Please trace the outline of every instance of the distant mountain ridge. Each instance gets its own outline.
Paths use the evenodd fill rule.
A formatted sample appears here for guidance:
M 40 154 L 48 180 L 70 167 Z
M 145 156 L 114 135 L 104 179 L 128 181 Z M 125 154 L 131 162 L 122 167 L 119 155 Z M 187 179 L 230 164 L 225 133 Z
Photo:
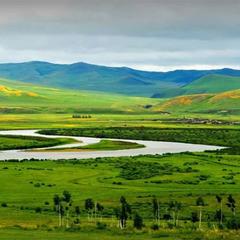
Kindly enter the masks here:
M 117 93 L 134 96 L 159 97 L 170 97 L 187 94 L 215 92 L 214 84 L 218 85 L 218 77 L 221 78 L 221 83 L 225 81 L 227 84 L 222 84 L 221 91 L 233 90 L 239 88 L 240 88 L 240 70 L 236 70 L 227 68 L 215 70 L 178 70 L 166 72 L 153 72 L 137 70 L 125 67 L 109 67 L 85 63 L 81 62 L 72 64 L 58 64 L 36 61 L 31 62 L 0 64 L 0 77 L 24 82 L 53 87 L 64 88 L 79 90 L 83 90 L 100 91 L 110 93 Z M 201 90 L 201 86 L 198 86 L 204 77 L 206 78 L 204 82 L 205 85 L 204 90 Z M 201 81 L 197 84 L 199 92 L 194 92 L 194 84 L 196 85 L 197 81 Z M 209 76 L 211 80 L 208 88 L 206 80 Z M 232 81 L 235 84 L 231 87 Z M 212 75 L 215 76 L 214 81 Z M 227 81 L 231 78 L 230 82 Z

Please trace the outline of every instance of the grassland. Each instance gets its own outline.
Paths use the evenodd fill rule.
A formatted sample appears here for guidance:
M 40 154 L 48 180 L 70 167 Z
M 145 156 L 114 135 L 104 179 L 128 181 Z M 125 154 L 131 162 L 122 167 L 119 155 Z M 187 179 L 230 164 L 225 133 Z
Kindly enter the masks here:
M 66 114 L 90 114 L 94 113 L 99 114 L 145 114 L 164 115 L 169 114 L 172 118 L 176 115 L 184 115 L 189 116 L 193 114 L 204 114 L 209 115 L 214 114 L 220 117 L 228 116 L 231 115 L 240 117 L 240 110 L 238 102 L 240 98 L 240 91 L 236 90 L 227 92 L 206 94 L 199 94 L 182 96 L 169 99 L 158 99 L 139 97 L 132 97 L 115 94 L 107 94 L 98 92 L 80 91 L 52 88 L 29 84 L 10 80 L 0 79 L 0 97 L 1 101 L 0 106 L 0 113 L 5 114 L 42 114 L 47 113 Z
M 0 79 L 0 99 L 1 97 L 0 110 L 1 113 L 18 113 L 16 114 L 32 113 L 90 113 L 94 112 L 99 113 L 129 113 L 133 112 L 137 113 L 144 112 L 149 112 L 147 106 L 162 102 L 160 100 L 138 97 L 129 97 L 116 94 L 106 94 L 97 92 L 79 91 L 51 88 L 35 85 L 14 81 Z
M 145 146 L 137 143 L 124 141 L 101 140 L 101 141 L 97 143 L 91 144 L 85 146 L 81 146 L 72 148 L 53 148 L 46 150 L 49 151 L 90 151 L 98 151 L 109 150 L 107 151 L 114 150 L 119 150 L 130 149 L 141 148 Z M 45 149 L 44 151 L 46 151 Z
M 239 115 L 240 111 L 239 104 L 240 94 L 240 90 L 231 91 L 223 92 L 216 94 L 195 94 L 176 97 L 165 101 L 157 105 L 153 106 L 153 111 L 160 111 L 174 113 L 191 114 L 189 113 L 210 114 L 227 115 L 227 116 L 232 115 Z
M 192 236 L 201 236 L 201 239 L 215 239 L 209 237 L 211 233 L 196 232 L 190 221 L 191 212 L 198 211 L 195 200 L 200 196 L 204 198 L 205 203 L 203 217 L 203 229 L 208 228 L 208 215 L 211 216 L 210 230 L 218 223 L 214 218 L 215 211 L 219 208 L 215 196 L 217 194 L 221 195 L 224 201 L 223 210 L 227 221 L 231 216 L 231 211 L 226 205 L 228 194 L 233 194 L 236 201 L 240 201 L 239 187 L 240 181 L 239 169 L 240 165 L 240 156 L 215 153 L 206 153 L 196 154 L 184 153 L 179 154 L 160 156 L 147 156 L 116 158 L 107 158 L 94 160 L 68 161 L 46 161 L 0 162 L 0 181 L 5 183 L 0 186 L 1 197 L 0 218 L 0 230 L 3 234 L 16 237 L 15 233 L 24 236 L 16 239 L 26 239 L 31 233 L 37 239 L 44 239 L 48 230 L 53 238 L 76 239 L 84 236 L 88 239 L 96 239 L 100 236 L 104 239 L 152 239 L 162 235 L 164 239 L 175 239 L 179 235 L 179 239 L 186 239 L 186 231 Z M 81 218 L 80 230 L 75 229 L 73 233 L 54 230 L 58 223 L 58 216 L 53 210 L 53 194 L 60 194 L 67 189 L 72 195 L 73 200 L 70 219 L 71 225 L 76 218 L 74 211 L 74 206 L 80 206 L 81 210 L 80 218 Z M 171 200 L 182 202 L 182 208 L 180 214 L 180 227 L 169 232 L 168 227 L 169 220 L 161 220 L 161 230 L 146 232 L 144 229 L 150 228 L 154 221 L 151 206 L 153 195 L 161 201 L 161 219 L 166 213 L 172 214 L 168 207 Z M 122 195 L 126 197 L 134 212 L 138 211 L 143 217 L 146 226 L 142 231 L 135 232 L 132 227 L 132 220 L 128 219 L 128 228 L 123 232 L 117 228 L 117 220 L 114 213 L 114 208 L 119 206 L 119 199 Z M 107 224 L 106 229 L 98 231 L 95 226 L 95 220 L 88 220 L 86 211 L 84 207 L 84 200 L 90 197 L 104 206 L 103 217 L 101 221 Z M 231 236 L 227 239 L 235 239 L 236 233 Z M 215 232 L 214 236 L 220 236 L 220 232 Z M 231 234 L 227 230 L 224 234 Z M 40 213 L 35 209 L 41 209 Z
M 185 86 L 180 89 L 183 90 L 185 95 L 187 94 L 206 93 L 216 93 L 238 89 L 240 88 L 240 79 L 239 77 L 229 76 L 220 75 L 214 74 L 215 75 L 210 75 L 202 77 Z
M 170 115 L 154 114 L 91 114 L 91 118 L 86 119 L 74 118 L 73 119 L 72 114 L 56 114 L 50 113 L 48 114 L 1 114 L 0 121 L 0 129 L 32 129 L 55 128 L 87 128 L 91 127 L 96 128 L 119 127 L 138 127 L 143 126 L 148 127 L 167 128 L 186 128 L 190 127 L 195 128 L 239 128 L 239 124 L 234 125 L 222 123 L 223 124 L 205 124 L 177 123 L 173 121 L 175 119 L 198 118 L 223 120 L 227 122 L 239 122 L 240 118 L 238 115 L 230 115 L 228 116 L 224 114 L 223 115 L 211 114 L 174 114 Z
M 114 158 L 101 158 L 89 160 L 55 161 L 24 161 L 20 162 L 12 161 L 0 163 L 0 181 L 5 184 L 0 185 L 1 198 L 0 203 L 0 230 L 2 239 L 6 236 L 26 240 L 32 235 L 32 239 L 45 239 L 49 232 L 49 239 L 77 239 L 81 238 L 88 239 L 153 239 L 157 238 L 168 239 L 235 239 L 240 234 L 227 229 L 214 231 L 219 222 L 214 217 L 220 205 L 216 200 L 216 194 L 223 198 L 223 208 L 225 225 L 232 218 L 232 210 L 226 205 L 229 194 L 233 195 L 237 204 L 240 200 L 239 188 L 240 182 L 239 168 L 240 164 L 240 156 L 232 152 L 219 152 L 169 154 L 163 155 Z M 101 133 L 109 137 L 118 136 L 130 138 L 149 139 L 172 141 L 194 142 L 208 144 L 215 144 L 233 147 L 239 147 L 239 129 L 208 128 L 207 129 L 169 128 L 113 128 L 102 129 Z M 142 230 L 133 230 L 133 218 L 128 219 L 127 228 L 123 231 L 117 228 L 118 221 L 115 215 L 115 209 L 120 206 L 119 200 L 121 196 L 125 196 L 132 209 L 132 216 L 137 212 L 143 217 L 145 226 Z M 73 200 L 70 212 L 70 229 L 58 229 L 58 214 L 54 211 L 53 198 L 54 194 L 60 194 L 65 190 L 70 191 Z M 88 214 L 84 206 L 84 202 L 87 198 L 91 198 L 104 206 L 102 217 L 98 216 L 97 220 L 88 220 Z M 154 222 L 151 203 L 154 196 L 161 202 L 160 213 L 161 217 L 160 230 L 152 230 L 151 227 Z M 202 231 L 197 230 L 198 223 L 192 224 L 191 219 L 191 214 L 200 210 L 195 201 L 200 197 L 204 198 Z M 58 134 L 62 134 L 66 131 L 70 135 L 80 135 L 99 134 L 99 129 L 89 128 L 91 129 L 81 129 L 53 130 Z M 181 203 L 178 227 L 172 227 L 172 211 L 170 207 L 170 201 L 176 201 Z M 76 206 L 81 206 L 80 223 L 74 223 L 77 217 L 74 210 Z M 101 227 L 95 225 L 97 221 L 105 224 Z M 106 146 L 106 142 L 99 144 L 101 149 L 102 144 Z M 236 206 L 238 218 L 238 203 Z M 116 147 L 110 144 L 110 148 Z M 171 217 L 167 221 L 167 216 Z
M 54 133 L 91 136 L 188 142 L 206 144 L 221 145 L 231 147 L 231 151 L 172 154 L 161 156 L 145 156 L 73 161 L 46 161 L 0 162 L 0 239 L 107 239 L 207 239 L 224 239 L 231 240 L 239 238 L 239 231 L 228 230 L 226 226 L 232 217 L 232 210 L 226 205 L 228 197 L 231 193 L 236 201 L 237 222 L 239 219 L 240 154 L 238 150 L 240 146 L 239 121 L 239 91 L 217 94 L 186 96 L 180 98 L 161 100 L 142 98 L 136 98 L 90 92 L 79 92 L 43 87 L 0 79 L 0 113 L 0 129 L 38 129 L 47 128 L 56 129 Z M 65 189 L 71 193 L 73 201 L 70 210 L 70 229 L 58 229 L 58 215 L 53 209 L 53 194 L 61 194 Z M 41 147 L 45 144 L 49 145 L 58 140 L 22 139 L 14 137 L 0 137 L 0 146 L 8 149 L 13 147 L 24 148 L 28 146 Z M 119 199 L 123 195 L 133 209 L 128 221 L 126 230 L 118 230 L 115 209 L 120 206 Z M 83 203 L 89 197 L 105 206 L 101 216 L 96 220 L 107 225 L 96 226 L 95 220 L 89 220 Z M 154 196 L 161 202 L 161 221 L 159 230 L 153 230 L 151 226 L 154 222 L 151 204 Z M 195 200 L 200 197 L 204 198 L 202 231 L 197 230 L 197 223 L 191 223 L 192 213 L 200 212 Z M 220 206 L 216 199 L 217 194 L 223 197 L 224 229 L 220 230 L 215 215 Z M 173 214 L 170 201 L 180 202 L 182 207 L 179 213 L 179 226 L 173 226 Z M 88 149 L 118 149 L 123 145 L 107 141 L 96 145 L 84 147 Z M 142 216 L 145 224 L 142 230 L 133 229 L 133 218 L 136 211 Z M 80 206 L 80 224 L 74 223 L 77 217 L 74 211 L 76 206 Z M 91 118 L 74 118 L 74 114 L 90 114 Z M 194 118 L 215 120 L 206 124 L 201 121 L 196 124 Z M 165 218 L 169 215 L 170 219 Z
M 68 138 L 55 138 L 53 139 L 41 137 L 36 137 L 16 136 L 12 136 L 8 135 L 10 136 L 0 136 L 0 150 L 20 149 L 39 148 L 44 147 L 48 147 L 53 146 L 67 144 L 76 142 L 72 139 Z

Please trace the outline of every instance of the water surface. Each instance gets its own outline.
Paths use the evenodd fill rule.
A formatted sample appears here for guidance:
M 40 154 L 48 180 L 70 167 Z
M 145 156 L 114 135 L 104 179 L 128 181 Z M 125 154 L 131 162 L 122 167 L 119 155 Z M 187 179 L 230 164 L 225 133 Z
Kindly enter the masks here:
M 121 150 L 101 151 L 85 151 L 81 152 L 77 151 L 56 152 L 48 151 L 35 152 L 30 150 L 8 150 L 0 152 L 0 160 L 5 160 L 16 159 L 20 160 L 27 159 L 47 159 L 51 160 L 68 159 L 75 159 L 73 158 L 82 159 L 102 157 L 110 157 L 133 156 L 151 154 L 177 153 L 189 151 L 190 152 L 201 152 L 207 150 L 215 150 L 220 149 L 223 147 L 216 146 L 182 143 L 173 142 L 153 141 L 136 140 L 118 139 L 110 139 L 113 140 L 118 140 L 122 141 L 135 142 L 141 144 L 145 146 L 144 148 Z M 97 143 L 103 139 L 101 138 L 79 137 L 67 136 L 45 135 L 37 133 L 37 130 L 11 130 L 7 131 L 0 131 L 0 135 L 8 135 L 29 136 L 33 136 L 53 138 L 62 137 L 72 138 L 81 142 L 79 143 L 70 144 L 40 149 L 63 148 L 70 148 L 80 146 L 89 145 L 87 144 Z

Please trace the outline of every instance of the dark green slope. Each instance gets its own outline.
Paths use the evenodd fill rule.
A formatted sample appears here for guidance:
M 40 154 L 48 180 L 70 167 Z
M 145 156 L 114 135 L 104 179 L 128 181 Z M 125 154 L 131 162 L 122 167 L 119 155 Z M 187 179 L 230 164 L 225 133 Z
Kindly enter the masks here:
M 180 89 L 185 93 L 183 94 L 209 93 L 216 93 L 233 90 L 236 89 L 240 89 L 240 77 L 236 77 L 220 75 L 208 75 L 210 76 L 205 76 L 192 82 L 192 83 L 185 86 Z

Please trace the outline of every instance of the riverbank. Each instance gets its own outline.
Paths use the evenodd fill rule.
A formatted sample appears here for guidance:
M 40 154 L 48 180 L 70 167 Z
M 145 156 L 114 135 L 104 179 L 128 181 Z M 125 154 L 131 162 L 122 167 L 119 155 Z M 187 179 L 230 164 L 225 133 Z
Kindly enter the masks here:
M 51 160 L 66 159 L 84 159 L 104 157 L 114 157 L 133 156 L 155 154 L 177 153 L 184 152 L 200 152 L 208 150 L 213 150 L 222 149 L 222 147 L 216 146 L 196 144 L 182 143 L 171 142 L 151 141 L 138 140 L 126 139 L 112 139 L 110 140 L 115 141 L 130 142 L 146 146 L 143 148 L 120 150 L 102 151 L 73 152 L 75 151 L 63 152 L 48 152 L 50 151 L 42 152 L 26 151 L 14 150 L 4 151 L 0 152 L 0 160 L 5 160 L 16 159 L 20 160 L 27 159 L 47 159 Z M 95 144 L 100 142 L 103 138 L 78 137 L 74 136 L 64 136 L 65 138 L 71 138 L 80 143 L 69 144 L 60 146 L 57 148 L 70 148 L 84 146 L 91 144 Z M 9 131 L 0 131 L 0 135 L 6 135 L 41 137 L 56 138 L 63 137 L 63 136 L 53 135 L 48 135 L 40 134 L 35 130 L 13 130 Z

